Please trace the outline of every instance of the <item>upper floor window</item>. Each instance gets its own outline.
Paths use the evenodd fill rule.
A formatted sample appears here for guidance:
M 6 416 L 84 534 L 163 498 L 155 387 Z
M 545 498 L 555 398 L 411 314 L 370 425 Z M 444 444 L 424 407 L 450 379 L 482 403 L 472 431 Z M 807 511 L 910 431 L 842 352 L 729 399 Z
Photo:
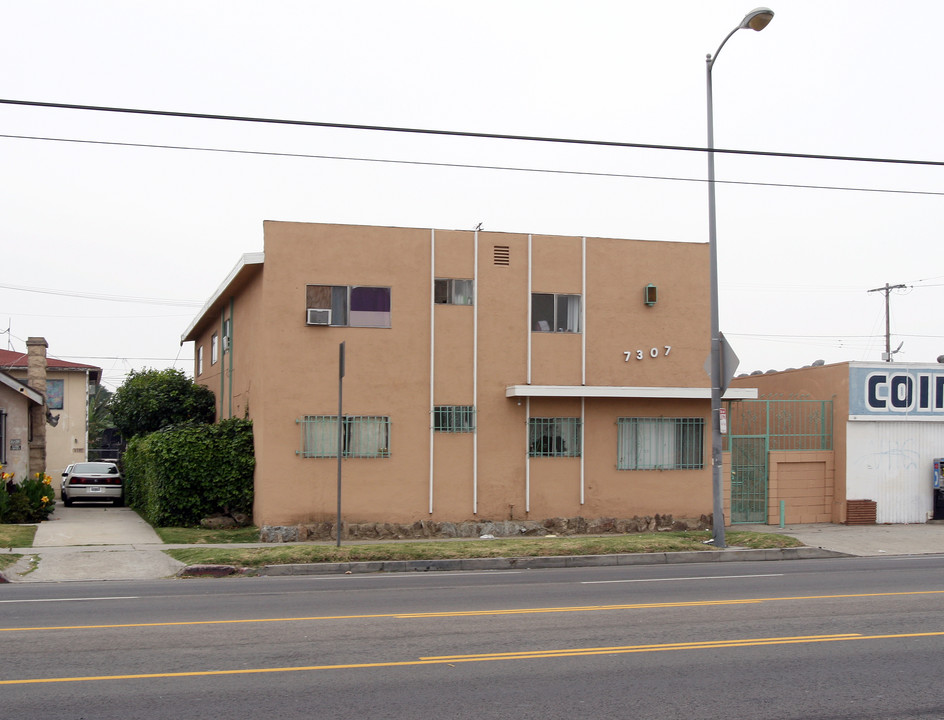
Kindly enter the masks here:
M 211 365 L 216 363 L 219 359 L 219 337 L 217 333 L 214 333 L 211 338 Z
M 618 457 L 617 470 L 655 470 L 700 469 L 704 467 L 704 418 L 638 417 L 638 418 L 618 418 Z
M 475 415 L 474 406 L 462 406 L 438 405 L 434 407 L 433 418 L 433 430 L 440 432 L 467 433 L 475 431 Z
M 204 348 L 202 345 L 197 348 L 197 374 L 198 376 L 203 373 L 204 365 Z
M 64 379 L 47 379 L 46 396 L 47 407 L 52 410 L 64 408 Z
M 436 279 L 434 282 L 434 301 L 438 304 L 473 305 L 473 280 L 465 279 Z
M 532 317 L 532 330 L 538 332 L 580 333 L 580 306 L 581 296 L 577 295 L 546 293 L 532 293 L 531 303 Z
M 307 285 L 306 291 L 306 323 L 314 325 L 391 328 L 391 289 L 386 287 Z

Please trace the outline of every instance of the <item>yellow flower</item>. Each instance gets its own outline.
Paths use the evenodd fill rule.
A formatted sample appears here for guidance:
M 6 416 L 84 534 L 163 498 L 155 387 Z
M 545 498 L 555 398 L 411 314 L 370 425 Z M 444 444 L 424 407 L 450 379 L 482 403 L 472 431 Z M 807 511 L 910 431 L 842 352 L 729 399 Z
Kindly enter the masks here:
M 50 476 L 46 475 L 43 480 L 43 484 L 47 485 L 51 485 L 52 479 Z
M 43 496 L 41 499 L 42 503 L 45 504 L 49 502 L 49 498 L 47 496 Z

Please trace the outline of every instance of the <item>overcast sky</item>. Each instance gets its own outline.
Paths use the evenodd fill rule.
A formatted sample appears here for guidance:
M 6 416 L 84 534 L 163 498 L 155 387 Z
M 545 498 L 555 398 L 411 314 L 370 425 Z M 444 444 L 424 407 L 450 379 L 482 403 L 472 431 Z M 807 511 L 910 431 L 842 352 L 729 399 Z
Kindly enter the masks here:
M 0 325 L 2 346 L 24 351 L 27 336 L 46 336 L 51 356 L 101 366 L 107 387 L 116 388 L 130 369 L 173 366 L 192 372 L 193 345 L 180 345 L 180 335 L 243 253 L 262 250 L 262 221 L 277 220 L 485 230 L 707 242 L 706 158 L 703 152 L 563 145 L 116 114 L 0 104 Z M 757 0 L 572 0 L 288 2 L 0 0 L 0 99 L 705 148 L 706 140 L 705 61 Z M 886 284 L 907 286 L 891 293 L 892 349 L 903 343 L 895 361 L 931 362 L 944 353 L 944 250 L 944 166 L 719 155 L 716 162 L 722 329 L 741 358 L 740 373 L 846 360 L 880 360 L 885 347 L 884 292 L 866 292 Z M 713 66 L 716 148 L 944 162 L 941 33 L 944 3 L 935 0 L 770 0 L 776 16 L 764 32 L 738 31 Z

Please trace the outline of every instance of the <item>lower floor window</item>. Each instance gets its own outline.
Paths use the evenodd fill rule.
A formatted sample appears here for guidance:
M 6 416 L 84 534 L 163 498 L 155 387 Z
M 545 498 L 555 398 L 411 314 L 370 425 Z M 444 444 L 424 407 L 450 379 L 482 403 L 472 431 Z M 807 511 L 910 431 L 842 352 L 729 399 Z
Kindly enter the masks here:
M 340 436 L 342 457 L 366 458 L 389 457 L 389 452 L 390 421 L 388 416 L 342 416 L 339 434 L 338 415 L 307 415 L 297 422 L 301 427 L 301 449 L 298 454 L 310 458 L 322 458 L 337 457 Z
M 572 417 L 559 417 L 555 418 L 529 418 L 529 457 L 581 457 L 581 423 L 580 418 Z
M 702 469 L 704 465 L 704 418 L 618 418 L 618 470 L 647 470 Z

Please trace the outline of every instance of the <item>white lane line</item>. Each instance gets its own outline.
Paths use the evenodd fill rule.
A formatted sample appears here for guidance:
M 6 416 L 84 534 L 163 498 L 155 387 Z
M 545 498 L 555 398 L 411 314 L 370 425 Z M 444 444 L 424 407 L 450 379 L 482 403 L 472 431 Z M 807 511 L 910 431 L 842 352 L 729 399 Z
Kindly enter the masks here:
M 111 597 L 92 597 L 70 598 L 26 599 L 16 599 L 0 600 L 0 603 L 30 603 L 53 602 L 87 602 L 103 600 L 123 600 L 140 599 L 140 596 L 115 596 Z
M 515 570 L 456 571 L 418 570 L 416 571 L 401 571 L 369 572 L 363 573 L 357 572 L 341 575 L 320 575 L 277 576 L 280 578 L 291 577 L 315 580 L 350 580 L 354 578 L 361 579 L 384 579 L 421 578 L 457 576 L 471 577 L 473 573 L 479 575 L 500 575 L 521 574 L 525 571 Z
M 713 576 L 684 577 L 678 578 L 627 579 L 623 580 L 589 581 L 583 581 L 579 584 L 601 584 L 624 583 L 659 582 L 696 580 L 738 579 L 772 577 L 782 577 L 784 574 L 757 574 L 755 575 Z

